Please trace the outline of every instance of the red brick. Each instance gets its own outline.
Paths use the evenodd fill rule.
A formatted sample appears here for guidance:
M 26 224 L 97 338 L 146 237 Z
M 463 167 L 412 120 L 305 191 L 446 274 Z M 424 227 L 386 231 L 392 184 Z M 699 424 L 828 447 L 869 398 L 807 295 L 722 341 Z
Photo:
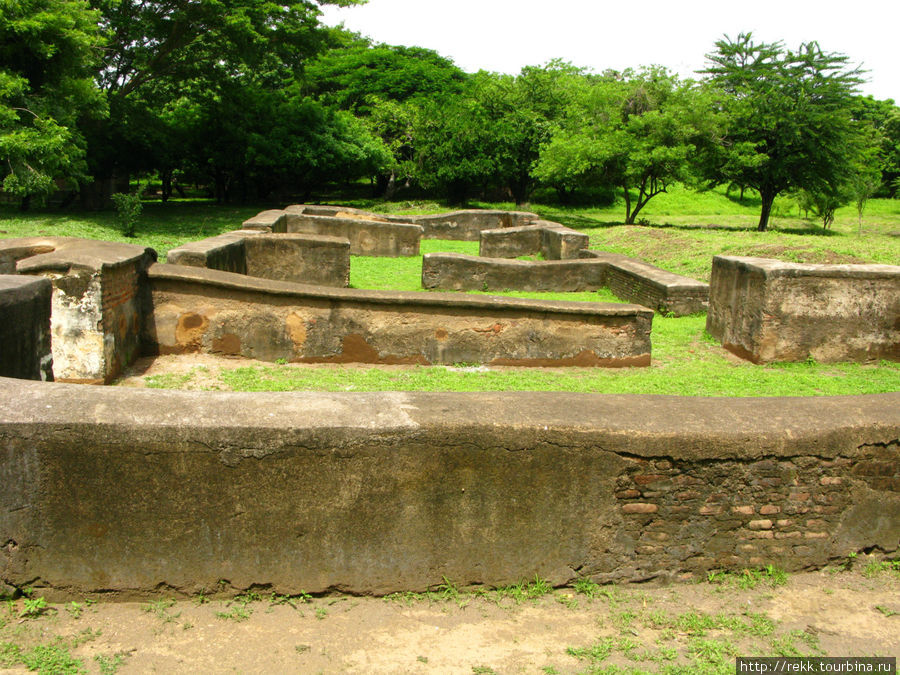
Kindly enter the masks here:
M 654 513 L 658 511 L 658 506 L 654 504 L 642 503 L 631 503 L 623 505 L 622 510 L 624 513 L 633 514 L 643 514 Z
M 750 521 L 747 526 L 753 530 L 766 530 L 771 529 L 773 525 L 771 520 L 765 519 L 759 519 Z
M 759 511 L 760 515 L 772 515 L 780 513 L 781 508 L 775 505 L 768 504 L 761 507 Z
M 630 499 L 639 497 L 641 493 L 635 489 L 629 489 L 617 492 L 615 496 L 619 499 Z
M 820 478 L 819 483 L 822 485 L 840 485 L 843 481 L 842 477 L 824 476 Z
M 756 512 L 752 505 L 746 505 L 744 506 L 736 506 L 731 508 L 732 512 L 733 512 L 745 515 L 752 515 Z
M 824 532 L 807 532 L 803 534 L 806 539 L 824 539 L 828 537 L 828 533 Z
M 699 515 L 718 515 L 722 510 L 722 506 L 715 506 L 703 505 L 699 510 Z
M 789 499 L 796 501 L 807 501 L 810 497 L 810 493 L 806 492 L 793 492 L 789 494 Z
M 702 496 L 700 492 L 688 490 L 690 491 L 686 491 L 680 492 L 675 495 L 675 499 L 682 501 L 686 501 L 696 499 L 698 499 Z

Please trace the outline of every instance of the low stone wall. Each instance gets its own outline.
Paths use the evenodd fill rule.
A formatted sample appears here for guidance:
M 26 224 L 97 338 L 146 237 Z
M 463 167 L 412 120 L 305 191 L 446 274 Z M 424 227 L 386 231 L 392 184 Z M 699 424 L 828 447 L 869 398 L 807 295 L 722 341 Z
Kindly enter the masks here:
M 477 241 L 482 230 L 515 227 L 532 223 L 541 219 L 537 214 L 529 212 L 507 211 L 483 209 L 461 210 L 437 214 L 416 215 L 378 214 L 354 208 L 325 205 L 294 205 L 289 208 L 308 215 L 358 218 L 381 222 L 405 223 L 418 225 L 423 228 L 423 238 L 430 239 L 462 240 Z
M 479 256 L 487 258 L 515 258 L 521 256 L 539 254 L 549 260 L 558 260 L 578 258 L 581 251 L 589 245 L 589 236 L 551 221 L 537 221 L 525 226 L 482 231 L 480 237 Z
M 584 258 L 579 260 L 525 261 L 478 257 L 455 254 L 434 253 L 423 256 L 422 286 L 426 288 L 448 290 L 480 290 L 493 291 L 514 290 L 548 292 L 592 291 L 605 287 L 624 300 L 678 316 L 702 312 L 707 307 L 709 288 L 707 284 L 663 270 L 625 256 L 593 251 L 582 251 Z
M 733 353 L 757 363 L 777 361 L 801 361 L 811 358 L 821 362 L 860 361 L 883 359 L 900 360 L 900 267 L 887 265 L 816 265 L 791 263 L 759 258 L 716 256 L 713 261 L 707 331 Z
M 540 217 L 536 214 L 527 212 L 492 210 L 462 210 L 446 213 L 415 216 L 386 216 L 391 220 L 397 222 L 407 222 L 419 225 L 424 229 L 423 237 L 429 239 L 478 241 L 483 230 L 517 227 L 539 221 Z
M 653 308 L 658 311 L 676 316 L 682 316 L 705 311 L 709 303 L 709 284 L 659 268 L 642 261 L 619 254 L 589 250 L 581 251 L 582 257 L 603 261 L 607 267 L 607 286 L 618 298 Z
M 49 280 L 30 277 L 0 274 L 0 373 L 0 377 L 6 377 L 39 380 L 53 380 L 50 323 L 52 285 Z
M 225 234 L 190 243 L 169 251 L 167 261 L 172 264 L 202 267 L 269 279 L 328 286 L 345 287 L 349 285 L 350 255 L 350 245 L 348 239 L 318 235 L 288 234 L 269 234 L 258 231 L 244 230 Z
M 137 356 L 146 308 L 141 292 L 143 276 L 148 265 L 156 259 L 156 251 L 134 245 L 60 237 L 0 240 L 0 258 L 15 258 L 17 273 L 47 277 L 53 284 L 51 319 L 53 370 L 55 380 L 88 383 L 102 383 L 111 381 Z
M 200 268 L 156 264 L 148 270 L 153 306 L 144 343 L 159 353 L 214 352 L 267 360 L 286 359 L 290 361 L 449 364 L 460 362 L 534 366 L 649 366 L 652 311 L 633 305 L 540 301 L 495 297 L 471 297 L 449 294 L 333 289 L 266 280 Z
M 478 257 L 451 253 L 432 253 L 423 255 L 422 286 L 427 289 L 454 290 L 460 291 L 475 290 L 494 291 L 515 290 L 539 292 L 560 292 L 593 291 L 606 286 L 606 265 L 595 260 L 560 260 L 540 262 Z
M 790 399 L 717 399 L 548 393 L 263 393 L 184 392 L 103 388 L 0 379 L 0 581 L 53 600 L 97 596 L 113 599 L 198 593 L 221 587 L 293 594 L 334 590 L 376 594 L 433 588 L 448 579 L 457 585 L 505 585 L 540 576 L 556 585 L 587 577 L 601 582 L 703 577 L 712 569 L 738 570 L 772 564 L 791 571 L 821 567 L 863 550 L 896 556 L 900 537 L 900 394 Z
M 351 255 L 394 257 L 418 255 L 423 230 L 420 226 L 401 222 L 390 222 L 353 209 L 326 206 L 292 205 L 281 211 L 266 211 L 243 223 L 242 229 L 274 233 L 290 233 L 331 236 L 347 239 L 350 244 Z

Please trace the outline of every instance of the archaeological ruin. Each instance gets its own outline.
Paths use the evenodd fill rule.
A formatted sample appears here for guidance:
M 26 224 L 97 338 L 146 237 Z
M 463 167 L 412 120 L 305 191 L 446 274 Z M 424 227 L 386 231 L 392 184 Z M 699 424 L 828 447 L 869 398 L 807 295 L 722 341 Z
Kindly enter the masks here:
M 335 591 L 370 594 L 433 588 L 449 579 L 461 586 L 510 584 L 537 575 L 553 583 L 697 579 L 711 570 L 776 565 L 789 570 L 821 568 L 858 550 L 891 557 L 900 552 L 900 393 L 814 398 L 720 398 L 521 392 L 471 393 L 246 393 L 165 391 L 87 385 L 112 382 L 138 354 L 206 352 L 274 361 L 399 364 L 470 363 L 535 366 L 649 366 L 654 310 L 683 315 L 708 308 L 709 331 L 733 351 L 758 361 L 836 355 L 840 358 L 897 358 L 900 341 L 900 269 L 891 267 L 797 266 L 754 259 L 716 258 L 709 286 L 623 256 L 589 250 L 584 235 L 526 213 L 464 212 L 434 216 L 384 217 L 344 208 L 301 205 L 261 213 L 233 232 L 174 248 L 163 265 L 152 248 L 57 237 L 0 240 L 0 544 L 0 594 L 28 587 L 50 600 L 79 597 L 118 599 L 199 593 L 219 585 L 291 595 Z M 422 279 L 452 287 L 608 287 L 632 304 L 554 302 L 446 293 L 385 292 L 346 288 L 349 255 L 407 255 L 434 233 L 541 255 L 536 261 L 441 254 L 425 256 Z

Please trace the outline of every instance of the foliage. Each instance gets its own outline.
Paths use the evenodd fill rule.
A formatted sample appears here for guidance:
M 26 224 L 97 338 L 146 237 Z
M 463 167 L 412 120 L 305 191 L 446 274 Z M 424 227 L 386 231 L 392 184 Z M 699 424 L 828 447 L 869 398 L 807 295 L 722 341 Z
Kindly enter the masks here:
M 419 100 L 437 100 L 460 93 L 467 78 L 466 74 L 449 60 L 429 49 L 379 44 L 373 45 L 367 40 L 355 38 L 347 45 L 338 45 L 323 53 L 309 63 L 304 72 L 309 93 L 328 105 L 367 115 L 378 102 L 387 101 L 398 103 Z
M 6 0 L 0 12 L 0 175 L 4 192 L 23 198 L 25 207 L 31 197 L 43 198 L 53 192 L 57 180 L 79 180 L 85 176 L 84 141 L 76 125 L 79 115 L 103 116 L 106 102 L 91 80 L 100 42 L 96 16 L 83 0 Z
M 625 204 L 625 224 L 631 224 L 650 199 L 666 190 L 673 182 L 690 180 L 698 148 L 712 142 L 717 118 L 704 112 L 701 102 L 702 92 L 690 82 L 680 83 L 675 76 L 660 68 L 582 79 L 579 93 L 549 141 L 543 146 L 534 173 L 543 182 L 569 189 L 593 184 L 618 186 L 622 191 Z
M 142 211 L 141 189 L 134 193 L 116 193 L 111 196 L 115 206 L 117 214 L 116 220 L 120 230 L 125 237 L 132 238 L 136 236 L 136 225 Z
M 784 49 L 781 43 L 754 43 L 751 34 L 741 34 L 734 40 L 727 38 L 716 42 L 716 51 L 708 55 L 707 82 L 718 98 L 715 109 L 724 111 L 726 124 L 722 142 L 711 148 L 706 157 L 706 175 L 712 183 L 733 183 L 754 188 L 761 196 L 761 208 L 758 230 L 766 231 L 774 198 L 786 190 L 801 190 L 822 197 L 822 213 L 826 220 L 831 206 L 840 200 L 840 192 L 846 175 L 862 162 L 870 141 L 864 124 L 852 118 L 851 109 L 855 89 L 861 81 L 859 70 L 846 70 L 847 56 L 825 52 L 814 42 L 802 44 L 796 52 Z

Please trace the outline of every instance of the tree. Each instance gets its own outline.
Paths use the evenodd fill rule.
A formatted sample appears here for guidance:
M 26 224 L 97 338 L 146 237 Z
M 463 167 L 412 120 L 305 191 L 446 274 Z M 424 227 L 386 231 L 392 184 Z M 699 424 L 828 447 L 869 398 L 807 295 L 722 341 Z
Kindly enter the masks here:
M 106 110 L 105 101 L 92 79 L 100 45 L 96 14 L 82 0 L 9 0 L 4 2 L 0 14 L 0 162 L 3 191 L 22 197 L 22 206 L 26 209 L 31 197 L 44 197 L 52 193 L 59 179 L 78 180 L 85 176 L 84 142 L 77 125 L 79 115 L 102 116 Z
M 702 92 L 691 82 L 680 82 L 675 76 L 660 68 L 649 68 L 641 71 L 584 78 L 581 89 L 549 141 L 542 148 L 533 174 L 544 183 L 570 188 L 597 185 L 613 185 L 621 188 L 625 205 L 625 224 L 633 224 L 643 207 L 655 196 L 666 191 L 671 183 L 691 180 L 699 147 L 712 142 L 717 116 L 704 113 L 701 102 Z
M 865 144 L 862 140 L 863 128 L 850 114 L 854 94 L 861 81 L 859 69 L 847 70 L 847 56 L 825 52 L 814 42 L 802 44 L 796 52 L 785 49 L 781 43 L 755 43 L 750 33 L 717 41 L 715 52 L 706 56 L 711 65 L 704 71 L 709 85 L 717 95 L 716 110 L 725 111 L 726 126 L 721 143 L 707 156 L 707 176 L 712 184 L 736 183 L 757 189 L 762 201 L 758 230 L 766 231 L 775 196 L 787 190 L 804 190 L 813 195 L 830 195 L 838 192 L 846 174 L 850 172 Z
M 195 173 L 209 170 L 217 176 L 217 193 L 223 199 L 252 172 L 234 163 L 248 156 L 246 147 L 233 145 L 239 136 L 264 133 L 261 127 L 252 127 L 258 120 L 235 109 L 239 101 L 243 105 L 251 91 L 266 99 L 269 92 L 283 90 L 301 77 L 305 64 L 334 41 L 337 31 L 319 25 L 319 4 L 355 5 L 361 0 L 307 0 L 282 4 L 252 0 L 220 0 L 212 3 L 189 0 L 91 0 L 100 14 L 100 24 L 106 39 L 103 63 L 97 79 L 110 100 L 110 120 L 88 126 L 90 171 L 102 185 L 99 195 L 87 195 L 89 203 L 103 202 L 110 178 L 135 172 L 158 171 L 168 192 L 173 173 L 180 165 L 190 163 Z M 194 100 L 208 112 L 218 108 L 227 118 L 210 120 L 230 134 L 219 143 L 210 138 L 205 161 L 197 158 L 198 147 L 186 130 L 202 111 L 190 109 Z M 241 116 L 248 127 L 240 130 L 232 126 Z

